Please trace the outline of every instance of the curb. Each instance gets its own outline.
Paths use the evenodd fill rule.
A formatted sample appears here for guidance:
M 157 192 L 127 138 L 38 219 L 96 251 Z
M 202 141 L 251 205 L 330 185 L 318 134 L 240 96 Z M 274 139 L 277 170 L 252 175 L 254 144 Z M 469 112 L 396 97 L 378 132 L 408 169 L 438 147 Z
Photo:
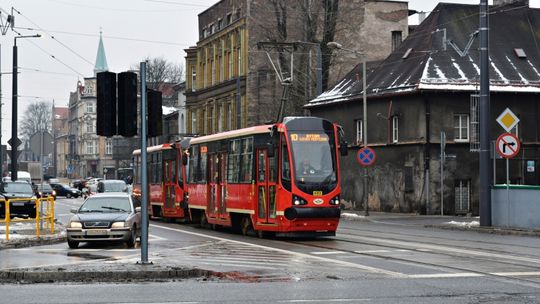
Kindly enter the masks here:
M 19 248 L 46 245 L 55 244 L 59 243 L 66 242 L 66 235 L 56 235 L 54 236 L 43 236 L 38 239 L 37 237 L 32 239 L 20 239 L 7 241 L 0 241 L 0 251 L 4 249 Z
M 531 230 L 511 229 L 507 229 L 495 227 L 461 227 L 457 226 L 437 225 L 424 225 L 424 227 L 429 228 L 435 228 L 449 230 L 469 231 L 482 233 L 502 235 L 528 236 L 536 237 L 540 237 L 540 230 Z
M 176 267 L 168 267 L 164 269 L 125 270 L 121 271 L 96 271 L 92 270 L 86 271 L 65 271 L 62 269 L 38 270 L 6 271 L 0 272 L 0 283 L 43 283 L 66 282 L 109 282 L 130 281 L 134 280 L 147 281 L 171 279 L 209 278 L 216 275 L 213 272 L 196 268 L 191 269 Z M 146 267 L 142 265 L 139 267 Z

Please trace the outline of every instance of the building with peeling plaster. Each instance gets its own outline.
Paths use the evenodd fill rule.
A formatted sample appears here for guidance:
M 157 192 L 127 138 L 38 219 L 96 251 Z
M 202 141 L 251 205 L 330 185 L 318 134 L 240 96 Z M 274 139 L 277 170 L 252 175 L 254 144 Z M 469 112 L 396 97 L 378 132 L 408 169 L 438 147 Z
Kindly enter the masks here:
M 368 143 L 377 153 L 377 163 L 369 169 L 368 201 L 371 210 L 441 214 L 441 205 L 445 214 L 478 213 L 479 206 L 478 99 L 480 71 L 478 30 L 479 20 L 479 5 L 440 3 L 391 55 L 378 65 L 370 67 L 367 74 L 367 123 Z M 490 8 L 489 20 L 490 24 L 490 97 L 491 101 L 490 136 L 493 141 L 504 131 L 495 120 L 508 106 L 521 121 L 512 131 L 522 141 L 521 152 L 510 161 L 510 181 L 515 184 L 539 185 L 540 109 L 540 9 L 529 8 L 528 1 L 497 1 Z M 342 174 L 343 198 L 355 202 L 357 209 L 361 209 L 363 200 L 362 171 L 355 158 L 357 150 L 363 145 L 362 136 L 362 65 L 359 64 L 334 86 L 313 100 L 306 106 L 313 116 L 321 116 L 342 124 L 351 149 L 349 155 L 342 159 Z M 505 160 L 495 158 L 495 183 L 505 183 Z M 441 132 L 445 134 L 445 157 L 441 158 Z M 441 162 L 444 166 L 441 184 Z

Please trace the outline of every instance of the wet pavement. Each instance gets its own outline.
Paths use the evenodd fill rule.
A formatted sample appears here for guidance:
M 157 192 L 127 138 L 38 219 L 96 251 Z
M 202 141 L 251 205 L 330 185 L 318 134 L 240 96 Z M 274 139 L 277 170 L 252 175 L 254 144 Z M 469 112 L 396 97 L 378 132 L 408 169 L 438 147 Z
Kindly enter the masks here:
M 206 279 L 217 278 L 226 278 L 243 281 L 254 281 L 261 280 L 270 281 L 291 280 L 291 276 L 275 275 L 280 272 L 265 271 L 265 263 L 282 263 L 285 270 L 291 262 L 297 267 L 304 265 L 307 270 L 310 263 L 307 259 L 289 256 L 285 253 L 262 248 L 252 252 L 254 259 L 253 268 L 261 269 L 260 274 L 253 271 L 243 271 L 242 267 L 235 267 L 232 263 L 230 268 L 216 267 L 204 259 L 208 252 L 201 246 L 186 251 L 173 248 L 155 253 L 150 252 L 149 259 L 152 263 L 140 264 L 140 249 L 117 249 L 118 255 L 113 254 L 105 256 L 91 250 L 69 250 L 65 249 L 55 257 L 65 264 L 25 268 L 0 266 L 0 282 L 17 283 L 72 281 L 105 281 L 146 280 L 200 278 Z M 533 236 L 540 236 L 540 230 L 526 230 L 490 227 L 479 227 L 479 217 L 431 216 L 372 212 L 367 217 L 361 212 L 344 211 L 342 215 L 342 221 L 368 221 L 388 225 L 417 226 L 429 228 L 471 231 L 486 233 Z M 29 231 L 14 229 L 9 241 L 4 241 L 5 230 L 0 230 L 0 256 L 3 249 L 11 248 L 26 248 L 31 251 L 41 250 L 35 246 L 65 242 L 65 231 L 62 225 L 58 222 L 56 234 L 45 234 L 39 240 Z M 229 259 L 230 253 L 237 249 L 223 243 L 223 256 L 212 256 L 218 259 L 217 263 Z M 70 260 L 79 262 L 73 265 L 65 262 Z M 43 251 L 45 255 L 53 255 L 56 253 Z M 17 254 L 25 254 L 22 249 Z M 215 271 L 220 268 L 224 271 Z

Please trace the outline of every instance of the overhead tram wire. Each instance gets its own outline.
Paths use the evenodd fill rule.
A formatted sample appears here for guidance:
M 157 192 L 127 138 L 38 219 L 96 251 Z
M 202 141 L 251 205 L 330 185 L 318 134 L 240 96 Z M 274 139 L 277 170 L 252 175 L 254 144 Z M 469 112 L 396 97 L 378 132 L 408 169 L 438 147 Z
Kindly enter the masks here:
M 103 38 L 130 41 L 150 43 L 176 46 L 187 47 L 192 46 L 190 45 L 183 44 L 177 43 L 164 41 L 160 41 L 140 39 L 131 38 L 115 36 L 102 35 Z M 100 35 L 96 34 L 92 34 L 72 32 L 62 31 L 49 30 L 49 32 L 63 34 L 79 36 L 96 37 L 100 37 Z M 36 31 L 40 29 L 24 27 L 13 27 L 17 29 L 32 30 Z
M 94 66 L 94 63 L 93 63 L 89 60 L 85 58 L 81 55 L 65 44 L 57 39 L 52 35 L 44 29 L 42 28 L 30 19 L 24 15 L 19 11 L 17 9 L 13 8 L 13 10 L 23 17 L 35 26 L 41 31 L 48 35 L 50 38 L 54 40 L 62 46 L 78 57 L 92 66 Z

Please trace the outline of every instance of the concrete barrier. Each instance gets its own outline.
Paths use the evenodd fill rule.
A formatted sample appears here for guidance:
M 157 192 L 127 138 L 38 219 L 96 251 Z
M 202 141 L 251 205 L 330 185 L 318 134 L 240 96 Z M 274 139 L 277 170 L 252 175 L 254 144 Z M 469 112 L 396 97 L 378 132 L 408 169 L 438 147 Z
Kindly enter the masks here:
M 495 185 L 492 190 L 492 225 L 498 227 L 512 228 L 529 229 L 540 229 L 540 186 L 516 185 Z

